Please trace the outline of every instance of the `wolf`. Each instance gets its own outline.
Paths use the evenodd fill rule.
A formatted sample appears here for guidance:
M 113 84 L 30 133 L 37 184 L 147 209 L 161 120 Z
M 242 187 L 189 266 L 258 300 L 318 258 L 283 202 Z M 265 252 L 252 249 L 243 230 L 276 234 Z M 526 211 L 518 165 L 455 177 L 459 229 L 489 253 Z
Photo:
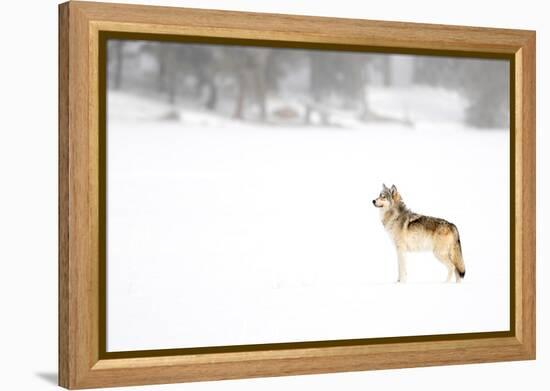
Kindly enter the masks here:
M 417 214 L 408 209 L 394 184 L 390 189 L 383 184 L 382 190 L 377 198 L 372 201 L 374 206 L 380 209 L 380 218 L 385 229 L 394 243 L 397 253 L 399 273 L 398 282 L 406 282 L 407 276 L 405 261 L 405 253 L 416 251 L 432 251 L 436 258 L 448 268 L 447 282 L 451 282 L 454 274 L 457 283 L 462 281 L 465 275 L 465 266 L 463 258 L 459 233 L 455 225 L 443 219 Z

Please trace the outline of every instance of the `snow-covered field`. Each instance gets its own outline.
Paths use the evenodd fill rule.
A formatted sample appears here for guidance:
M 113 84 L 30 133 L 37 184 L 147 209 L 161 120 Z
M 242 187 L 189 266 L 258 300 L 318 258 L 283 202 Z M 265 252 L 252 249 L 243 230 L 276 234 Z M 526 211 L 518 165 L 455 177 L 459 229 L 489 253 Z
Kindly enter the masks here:
M 419 109 L 427 105 L 413 99 L 406 110 L 416 123 L 414 128 L 388 123 L 376 123 L 348 128 L 269 126 L 237 122 L 209 114 L 182 110 L 180 121 L 157 121 L 167 107 L 110 92 L 108 132 L 108 351 L 303 341 L 507 330 L 509 322 L 509 132 L 468 129 L 455 122 L 435 121 Z M 394 250 L 371 201 L 380 191 L 382 183 L 396 184 L 408 206 L 416 212 L 442 217 L 458 225 L 467 271 L 463 284 L 445 284 L 446 269 L 428 253 L 409 256 L 409 284 L 396 284 L 397 264 Z M 373 96 L 383 108 L 384 94 Z M 445 118 L 460 118 L 458 109 Z

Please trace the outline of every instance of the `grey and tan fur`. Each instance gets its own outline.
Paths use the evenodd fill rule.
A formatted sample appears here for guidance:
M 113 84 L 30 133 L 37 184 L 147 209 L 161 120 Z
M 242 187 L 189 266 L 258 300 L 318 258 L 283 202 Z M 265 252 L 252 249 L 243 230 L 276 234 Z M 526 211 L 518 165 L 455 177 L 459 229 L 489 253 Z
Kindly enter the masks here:
M 403 201 L 395 185 L 390 188 L 383 185 L 381 193 L 373 202 L 374 206 L 380 209 L 380 217 L 383 225 L 394 243 L 397 252 L 399 272 L 398 282 L 405 282 L 407 277 L 405 261 L 406 252 L 425 251 L 432 251 L 436 258 L 448 268 L 447 282 L 451 282 L 454 274 L 457 283 L 465 276 L 465 267 L 463 259 L 459 234 L 457 227 L 453 224 L 443 219 L 417 214 L 409 210 Z

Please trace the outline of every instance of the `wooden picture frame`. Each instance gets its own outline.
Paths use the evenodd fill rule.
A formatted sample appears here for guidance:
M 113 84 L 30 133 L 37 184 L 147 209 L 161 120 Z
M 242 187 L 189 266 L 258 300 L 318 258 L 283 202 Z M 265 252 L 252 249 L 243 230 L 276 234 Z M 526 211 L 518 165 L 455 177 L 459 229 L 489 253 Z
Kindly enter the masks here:
M 59 6 L 59 385 L 71 389 L 319 373 L 535 359 L 535 33 L 531 31 L 267 14 L 69 1 Z M 269 46 L 327 48 L 395 53 L 411 53 L 500 58 L 509 59 L 511 64 L 511 194 L 511 239 L 511 322 L 509 331 L 417 337 L 402 337 L 287 344 L 229 346 L 213 349 L 187 349 L 120 355 L 107 353 L 105 347 L 105 290 L 102 282 L 105 239 L 100 228 L 104 224 L 105 190 L 101 174 L 105 169 L 101 142 L 105 110 L 99 91 L 105 88 L 105 76 L 98 67 L 105 51 L 101 43 L 109 33 L 155 35 L 169 39 L 192 37 L 194 41 L 252 43 Z

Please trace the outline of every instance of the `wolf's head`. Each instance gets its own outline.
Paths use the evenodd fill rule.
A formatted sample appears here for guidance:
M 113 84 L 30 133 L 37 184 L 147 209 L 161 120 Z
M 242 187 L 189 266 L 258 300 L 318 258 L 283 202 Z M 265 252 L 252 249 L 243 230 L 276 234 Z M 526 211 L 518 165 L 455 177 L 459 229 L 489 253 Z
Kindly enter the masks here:
M 401 197 L 395 185 L 390 188 L 386 187 L 384 183 L 382 189 L 382 190 L 377 198 L 372 201 L 374 206 L 379 208 L 388 209 L 394 206 L 399 204 L 401 200 Z

